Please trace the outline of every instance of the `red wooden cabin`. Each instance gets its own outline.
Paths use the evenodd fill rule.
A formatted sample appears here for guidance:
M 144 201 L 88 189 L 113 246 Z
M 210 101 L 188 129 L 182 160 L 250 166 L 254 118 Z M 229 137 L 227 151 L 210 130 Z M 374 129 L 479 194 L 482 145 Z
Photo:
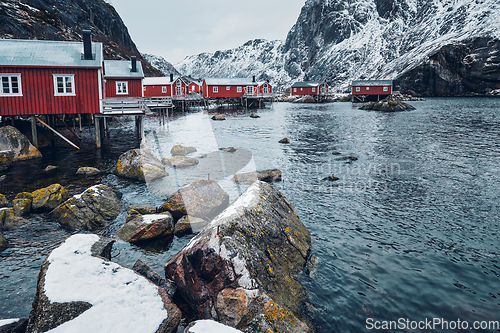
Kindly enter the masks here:
M 205 79 L 203 83 L 202 91 L 205 98 L 238 98 L 242 97 L 246 95 L 254 95 L 257 90 L 258 84 L 255 80 L 255 76 L 253 79 L 241 78 L 213 78 Z
M 393 80 L 359 80 L 352 82 L 352 95 L 354 96 L 353 101 L 358 100 L 365 100 L 367 96 L 376 96 L 377 99 L 384 98 L 392 94 L 393 88 Z
M 191 81 L 188 85 L 188 92 L 191 93 L 199 93 L 201 92 L 203 83 L 198 81 Z
M 102 97 L 102 43 L 92 43 L 89 31 L 84 37 L 84 43 L 76 42 L 71 42 L 28 40 L 0 40 L 0 116 L 74 114 L 98 114 L 102 108 L 100 101 Z
M 143 82 L 144 88 L 144 97 L 172 97 L 172 83 L 169 77 L 146 77 Z
M 259 82 L 257 92 L 258 90 L 258 94 L 263 95 L 268 95 L 273 93 L 273 89 L 269 82 L 264 81 L 266 82 Z
M 109 60 L 104 60 L 104 98 L 110 98 L 142 97 L 143 97 L 143 83 L 144 75 L 141 63 L 136 60 L 136 57 L 132 56 L 131 61 Z
M 327 95 L 329 91 L 329 87 L 325 81 L 305 81 L 301 82 L 297 82 L 292 85 L 291 90 L 291 96 L 301 96 L 310 95 L 314 96 Z

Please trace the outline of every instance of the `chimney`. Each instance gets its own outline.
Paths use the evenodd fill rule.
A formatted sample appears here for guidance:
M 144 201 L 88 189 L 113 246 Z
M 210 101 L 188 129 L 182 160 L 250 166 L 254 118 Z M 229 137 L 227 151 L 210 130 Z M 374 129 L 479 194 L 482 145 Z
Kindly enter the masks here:
M 174 75 L 172 74 L 170 74 L 170 82 L 173 82 L 174 78 Z
M 253 77 L 253 83 L 257 82 L 256 81 L 256 77 L 254 75 Z
M 91 42 L 92 44 L 91 35 L 91 31 L 89 30 L 82 30 L 83 39 L 84 55 L 84 60 L 93 60 Z
M 131 72 L 137 72 L 137 57 L 135 56 L 131 56 Z

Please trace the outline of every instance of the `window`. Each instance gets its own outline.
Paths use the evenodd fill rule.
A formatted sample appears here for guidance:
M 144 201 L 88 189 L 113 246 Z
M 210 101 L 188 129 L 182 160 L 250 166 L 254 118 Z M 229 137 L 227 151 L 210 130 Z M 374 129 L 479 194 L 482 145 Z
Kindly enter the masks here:
M 162 93 L 167 93 L 167 87 L 166 86 L 162 86 Z
M 297 88 L 294 88 L 294 92 L 297 92 Z
M 388 87 L 383 87 L 383 91 L 386 92 L 388 91 Z
M 369 91 L 370 89 L 370 87 L 366 87 L 366 90 Z
M 22 96 L 21 81 L 21 74 L 0 74 L 1 85 L 0 96 L 8 95 L 11 96 Z
M 303 88 L 300 88 L 301 91 L 303 91 Z
M 253 94 L 253 88 L 255 87 L 251 86 L 248 86 L 247 89 L 247 94 Z
M 226 90 L 229 91 L 231 87 L 230 86 L 226 86 Z
M 313 87 L 312 90 L 312 92 L 315 92 L 315 87 Z
M 242 87 L 237 87 L 237 92 L 240 93 L 242 92 Z
M 126 81 L 117 81 L 116 84 L 116 94 L 119 95 L 128 95 L 128 82 Z
M 216 86 L 213 87 L 213 92 L 216 93 L 218 93 L 218 87 Z
M 53 75 L 54 81 L 54 86 L 55 96 L 75 96 L 74 77 L 74 75 Z
M 360 87 L 356 87 L 356 92 L 359 92 L 360 91 Z

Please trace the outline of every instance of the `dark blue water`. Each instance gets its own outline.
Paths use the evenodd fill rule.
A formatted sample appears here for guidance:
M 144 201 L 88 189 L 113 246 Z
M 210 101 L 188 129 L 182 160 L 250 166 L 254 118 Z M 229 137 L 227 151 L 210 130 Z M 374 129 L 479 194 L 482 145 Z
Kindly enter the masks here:
M 312 234 L 314 255 L 318 257 L 316 269 L 299 277 L 310 295 L 310 310 L 319 332 L 367 332 L 367 320 L 396 321 L 400 318 L 416 321 L 439 318 L 449 321 L 500 321 L 500 213 L 500 99 L 434 99 L 412 103 L 418 110 L 409 112 L 389 113 L 359 111 L 348 103 L 317 105 L 277 104 L 258 112 L 262 118 L 252 120 L 244 110 L 225 110 L 226 121 L 214 122 L 202 111 L 174 115 L 167 126 L 160 126 L 158 116 L 150 115 L 146 121 L 146 138 L 141 144 L 159 156 L 168 156 L 171 145 L 181 143 L 197 147 L 200 155 L 231 146 L 252 151 L 253 158 L 245 169 L 281 168 L 284 181 L 273 185 L 287 196 Z M 17 192 L 39 188 L 58 181 L 74 194 L 99 181 L 122 191 L 124 206 L 131 204 L 159 205 L 169 193 L 202 175 L 204 170 L 173 173 L 160 183 L 142 184 L 122 180 L 109 173 L 121 152 L 142 145 L 134 138 L 133 119 L 121 119 L 128 128 L 111 123 L 105 149 L 98 153 L 92 146 L 91 135 L 82 144 L 82 152 L 76 152 L 60 143 L 57 150 L 45 153 L 43 161 L 25 162 L 8 172 L 9 182 L 0 185 L 0 191 L 11 199 Z M 13 246 L 0 254 L 0 319 L 27 316 L 31 308 L 39 267 L 50 250 L 70 234 L 42 215 L 31 217 L 30 224 L 18 230 L 3 233 Z M 141 259 L 162 274 L 163 265 L 191 238 L 187 236 L 155 248 L 141 248 L 121 242 L 114 245 L 114 260 L 128 266 Z M 109 172 L 90 179 L 74 178 L 77 166 L 95 166 Z M 111 236 L 125 222 L 125 211 L 100 234 Z M 221 175 L 220 183 L 234 199 L 244 189 L 235 187 Z M 45 175 L 40 171 L 48 164 L 59 165 L 61 169 L 55 176 Z M 341 179 L 333 184 L 323 179 L 333 173 Z M 282 145 L 277 142 L 286 135 L 292 144 Z M 356 156 L 356 161 L 337 160 L 342 156 Z M 470 329 L 450 331 L 474 332 Z M 342 155 L 331 155 L 338 150 Z

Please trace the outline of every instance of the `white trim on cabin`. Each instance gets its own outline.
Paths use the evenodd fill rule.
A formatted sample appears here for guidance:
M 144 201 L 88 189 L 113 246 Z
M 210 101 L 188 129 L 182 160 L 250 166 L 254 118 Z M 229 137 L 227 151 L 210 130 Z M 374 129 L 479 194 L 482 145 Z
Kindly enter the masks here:
M 6 97 L 15 96 L 23 96 L 22 91 L 21 74 L 14 73 L 16 74 L 10 73 L 5 74 L 0 74 L 0 79 L 1 85 L 0 92 L 0 96 Z
M 76 96 L 75 81 L 74 79 L 75 75 L 73 74 L 53 74 L 54 92 L 54 96 Z
M 128 81 L 116 81 L 116 94 L 119 95 L 128 95 L 129 93 L 128 85 Z

